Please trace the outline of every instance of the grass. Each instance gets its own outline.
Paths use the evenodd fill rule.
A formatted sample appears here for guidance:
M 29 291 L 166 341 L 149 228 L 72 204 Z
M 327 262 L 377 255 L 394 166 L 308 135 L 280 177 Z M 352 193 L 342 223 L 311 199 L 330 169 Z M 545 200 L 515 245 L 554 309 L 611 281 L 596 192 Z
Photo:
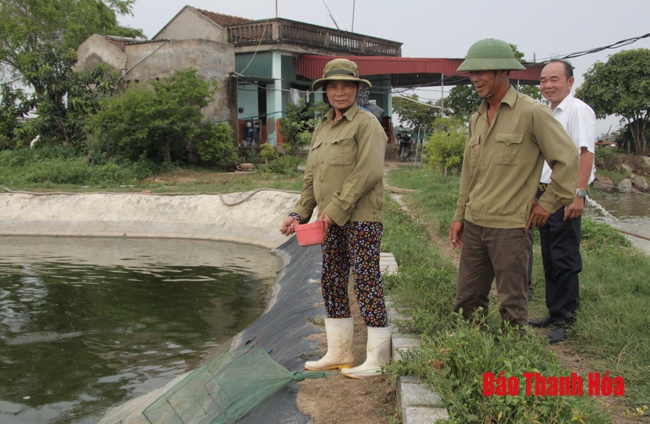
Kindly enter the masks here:
M 302 185 L 302 175 L 296 171 L 297 165 L 301 160 L 297 158 L 281 159 L 268 166 L 277 172 L 265 172 L 264 165 L 258 165 L 259 170 L 250 174 L 234 174 L 208 168 L 187 166 L 183 167 L 156 165 L 146 161 L 122 164 L 111 162 L 100 165 L 90 165 L 82 158 L 76 157 L 74 152 L 61 148 L 46 148 L 39 150 L 0 151 L 0 185 L 12 190 L 37 191 L 94 192 L 137 192 L 145 190 L 155 193 L 204 193 L 219 192 L 224 193 L 249 191 L 261 188 L 268 188 L 288 190 L 300 190 Z
M 435 228 L 444 238 L 455 207 L 459 177 L 445 177 L 431 170 L 401 169 L 390 174 L 389 183 L 394 186 L 420 190 L 401 197 L 421 221 L 414 221 L 393 202 L 387 205 L 384 242 L 385 250 L 393 252 L 400 266 L 400 274 L 387 279 L 387 289 L 398 298 L 398 302 L 411 308 L 415 329 L 422 334 L 423 348 L 407 363 L 396 364 L 394 372 L 418 375 L 434 387 L 444 399 L 454 422 L 608 422 L 608 417 L 600 412 L 593 398 L 587 397 L 485 397 L 480 390 L 482 373 L 488 371 L 521 377 L 524 372 L 537 369 L 544 375 L 566 375 L 571 371 L 560 368 L 556 357 L 534 331 L 521 341 L 509 331 L 502 332 L 497 313 L 491 313 L 483 327 L 470 327 L 451 312 L 454 303 L 456 274 L 454 269 L 429 241 L 424 226 Z M 643 419 L 641 412 L 650 398 L 650 315 L 645 311 L 650 299 L 650 288 L 647 283 L 650 272 L 650 258 L 631 246 L 625 238 L 609 226 L 583 218 L 583 271 L 581 275 L 581 302 L 578 321 L 565 345 L 579 353 L 585 366 L 603 375 L 608 371 L 614 376 L 622 376 L 625 382 L 625 395 L 622 400 L 630 415 Z M 538 248 L 536 248 L 534 278 L 537 283 L 537 294 L 531 305 L 533 317 L 546 312 L 543 297 L 543 272 Z

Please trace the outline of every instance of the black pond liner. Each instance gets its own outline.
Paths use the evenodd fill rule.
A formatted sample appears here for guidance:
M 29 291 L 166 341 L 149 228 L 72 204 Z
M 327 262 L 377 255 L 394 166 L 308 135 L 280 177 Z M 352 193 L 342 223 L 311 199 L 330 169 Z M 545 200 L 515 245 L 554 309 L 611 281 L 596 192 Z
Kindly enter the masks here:
M 322 251 L 320 245 L 300 247 L 294 236 L 275 250 L 284 257 L 286 265 L 276 284 L 277 291 L 272 307 L 256 321 L 237 335 L 230 346 L 230 350 L 240 350 L 253 341 L 260 343 L 270 354 L 271 358 L 291 371 L 304 371 L 304 364 L 310 354 L 319 349 L 320 341 L 308 339 L 309 335 L 323 331 L 310 323 L 308 318 L 325 317 L 324 307 L 316 305 L 322 302 L 320 283 L 322 268 Z M 300 411 L 297 404 L 298 383 L 291 383 L 262 402 L 237 422 L 246 424 L 275 423 L 299 424 L 311 422 L 311 418 Z M 318 281 L 310 283 L 310 279 Z

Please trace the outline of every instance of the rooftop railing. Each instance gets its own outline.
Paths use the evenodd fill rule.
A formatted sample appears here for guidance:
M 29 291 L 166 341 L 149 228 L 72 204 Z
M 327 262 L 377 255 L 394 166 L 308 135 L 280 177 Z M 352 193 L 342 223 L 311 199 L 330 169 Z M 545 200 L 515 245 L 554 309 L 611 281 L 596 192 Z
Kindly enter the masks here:
M 323 49 L 343 54 L 378 56 L 390 56 L 401 57 L 401 43 L 353 33 L 284 19 L 274 19 L 266 21 L 258 21 L 250 23 L 234 25 L 226 27 L 228 34 L 228 41 L 236 46 L 243 46 L 263 44 L 290 44 L 318 49 Z

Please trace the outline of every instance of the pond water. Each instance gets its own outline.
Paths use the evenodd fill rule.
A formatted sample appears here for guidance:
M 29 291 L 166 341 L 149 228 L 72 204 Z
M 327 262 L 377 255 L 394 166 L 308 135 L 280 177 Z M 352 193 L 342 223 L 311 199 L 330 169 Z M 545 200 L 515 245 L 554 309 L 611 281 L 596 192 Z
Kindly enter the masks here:
M 648 254 L 650 254 L 650 223 L 650 194 L 641 192 L 623 193 L 601 193 L 592 191 L 589 196 L 586 211 L 587 215 L 597 220 L 605 222 L 615 228 L 641 237 L 628 235 L 628 237 L 633 244 Z
M 271 285 L 276 281 L 282 262 L 267 249 L 239 244 L 191 240 L 0 237 L 0 424 L 39 423 L 96 423 L 109 407 L 149 392 L 197 366 L 213 348 L 226 341 L 260 316 L 267 305 Z

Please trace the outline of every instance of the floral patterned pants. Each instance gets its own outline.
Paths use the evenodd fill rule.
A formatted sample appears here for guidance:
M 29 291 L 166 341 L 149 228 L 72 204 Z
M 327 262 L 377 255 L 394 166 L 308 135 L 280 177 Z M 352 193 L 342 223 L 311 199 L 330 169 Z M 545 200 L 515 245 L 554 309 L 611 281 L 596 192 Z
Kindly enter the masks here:
M 361 314 L 367 326 L 372 327 L 387 327 L 387 319 L 380 268 L 380 249 L 383 226 L 381 222 L 348 222 L 344 226 L 332 225 L 328 230 L 323 247 L 322 293 L 328 318 L 346 318 L 351 316 L 348 292 L 348 285 L 350 270 L 354 275 L 354 290 Z

